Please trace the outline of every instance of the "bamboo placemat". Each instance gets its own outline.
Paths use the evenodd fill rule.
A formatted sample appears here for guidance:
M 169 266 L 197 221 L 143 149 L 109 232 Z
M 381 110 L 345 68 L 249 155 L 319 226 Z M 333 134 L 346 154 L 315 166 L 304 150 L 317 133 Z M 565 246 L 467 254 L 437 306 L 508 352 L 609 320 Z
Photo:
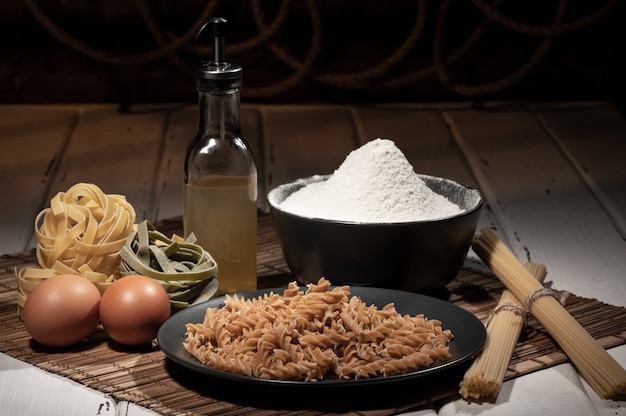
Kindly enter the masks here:
M 46 348 L 32 341 L 17 314 L 14 269 L 37 264 L 34 252 L 24 252 L 0 257 L 0 351 L 50 372 L 61 375 L 108 394 L 116 400 L 132 402 L 166 415 L 287 415 L 365 415 L 369 416 L 390 415 L 456 396 L 464 367 L 406 385 L 395 386 L 391 392 L 379 387 L 372 391 L 357 391 L 349 394 L 339 391 L 332 398 L 308 395 L 286 395 L 270 391 L 261 391 L 210 379 L 173 363 L 155 346 L 128 348 L 112 342 L 102 330 L 96 330 L 89 338 L 74 346 L 60 349 Z M 434 295 L 459 306 L 473 313 L 484 322 L 492 311 L 503 289 L 502 284 L 492 274 L 464 268 L 446 290 Z M 626 309 L 602 303 L 596 300 L 570 295 L 565 304 L 566 309 L 606 348 L 624 344 L 626 340 Z M 537 321 L 531 318 L 517 345 L 506 376 L 506 380 L 565 362 L 567 358 Z M 269 216 L 260 214 L 258 232 L 258 276 L 260 288 L 282 287 L 292 280 Z M 156 224 L 158 229 L 168 235 L 181 232 L 181 220 L 177 218 Z

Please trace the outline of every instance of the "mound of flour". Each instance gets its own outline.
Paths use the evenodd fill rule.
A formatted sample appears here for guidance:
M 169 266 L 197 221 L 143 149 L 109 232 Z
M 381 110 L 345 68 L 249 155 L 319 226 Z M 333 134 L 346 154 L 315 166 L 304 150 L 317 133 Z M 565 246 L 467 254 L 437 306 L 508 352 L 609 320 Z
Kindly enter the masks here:
M 337 170 L 325 181 L 308 184 L 285 199 L 281 205 L 282 209 L 301 216 L 348 221 L 374 223 L 403 222 L 437 219 L 457 214 L 462 211 L 459 206 L 431 190 L 417 174 L 402 152 L 398 149 L 392 140 L 379 138 L 371 141 L 351 152 Z

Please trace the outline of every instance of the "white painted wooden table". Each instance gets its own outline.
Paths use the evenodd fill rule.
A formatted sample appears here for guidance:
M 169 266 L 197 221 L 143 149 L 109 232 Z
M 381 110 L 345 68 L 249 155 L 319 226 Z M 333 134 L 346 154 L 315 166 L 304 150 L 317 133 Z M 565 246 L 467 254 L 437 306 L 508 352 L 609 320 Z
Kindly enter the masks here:
M 551 287 L 626 307 L 626 119 L 607 102 L 576 103 L 487 103 L 479 108 L 465 104 L 406 104 L 370 106 L 311 106 L 243 105 L 242 125 L 255 150 L 260 171 L 260 196 L 276 185 L 298 177 L 332 172 L 351 150 L 376 137 L 391 137 L 407 156 L 417 172 L 450 178 L 480 189 L 487 201 L 478 227 L 492 226 L 522 260 L 538 261 L 547 265 Z M 33 219 L 53 195 L 79 182 L 96 182 L 105 192 L 124 194 L 137 210 L 138 219 L 156 220 L 182 215 L 182 162 L 186 146 L 196 127 L 196 106 L 159 105 L 137 106 L 121 113 L 115 105 L 84 105 L 0 106 L 0 253 L 14 253 L 34 247 Z M 415 415 L 526 415 L 531 414 L 626 415 L 626 401 L 600 400 L 570 364 L 563 364 L 506 382 L 496 402 L 479 404 L 456 400 L 411 413 Z M 106 395 L 0 354 L 0 415 L 66 414 L 150 416 L 153 412 L 128 403 L 116 403 Z M 626 345 L 608 350 L 622 365 L 626 365 Z M 475 266 L 479 261 L 471 251 L 467 261 Z

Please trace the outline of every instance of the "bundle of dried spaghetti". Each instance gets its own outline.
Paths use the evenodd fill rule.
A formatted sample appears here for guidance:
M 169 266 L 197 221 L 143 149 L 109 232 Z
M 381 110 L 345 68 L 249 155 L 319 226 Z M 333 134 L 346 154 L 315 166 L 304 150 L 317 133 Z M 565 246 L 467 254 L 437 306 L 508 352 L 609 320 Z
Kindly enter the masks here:
M 487 339 L 484 347 L 480 354 L 473 362 L 466 372 L 460 386 L 459 393 L 466 399 L 470 397 L 476 399 L 489 396 L 496 397 L 500 390 L 514 349 L 525 323 L 526 313 L 522 304 L 510 291 L 504 290 L 487 324 Z M 539 282 L 543 281 L 547 273 L 545 266 L 535 263 L 529 263 L 524 265 Z
M 474 250 L 516 297 L 524 302 L 526 307 L 546 329 L 567 355 L 596 393 L 603 399 L 610 399 L 626 394 L 626 370 L 612 357 L 605 350 L 530 273 L 519 261 L 503 242 L 490 229 L 482 229 L 480 235 L 475 237 L 472 246 Z

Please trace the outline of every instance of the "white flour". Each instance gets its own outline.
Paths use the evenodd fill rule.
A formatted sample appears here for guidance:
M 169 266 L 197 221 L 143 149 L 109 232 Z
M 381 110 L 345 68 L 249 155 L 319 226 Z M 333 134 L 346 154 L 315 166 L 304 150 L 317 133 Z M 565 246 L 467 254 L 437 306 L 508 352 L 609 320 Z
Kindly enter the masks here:
M 460 213 L 460 207 L 442 196 L 432 191 L 416 173 L 404 155 L 390 139 L 375 139 L 350 153 L 336 171 L 325 181 L 308 184 L 284 200 L 281 205 L 281 209 L 303 216 L 345 221 L 377 223 L 420 221 L 446 217 Z

